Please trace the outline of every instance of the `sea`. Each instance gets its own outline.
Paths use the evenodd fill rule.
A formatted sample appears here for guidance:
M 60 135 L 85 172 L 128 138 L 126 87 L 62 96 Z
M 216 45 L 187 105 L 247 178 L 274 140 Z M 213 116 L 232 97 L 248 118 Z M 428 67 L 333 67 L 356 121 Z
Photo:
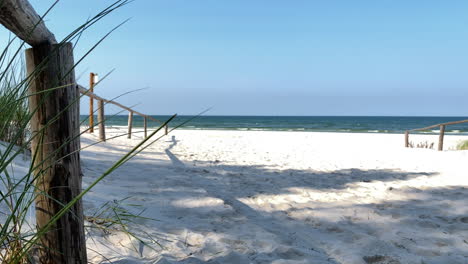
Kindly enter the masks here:
M 415 129 L 452 121 L 467 120 L 468 117 L 413 117 L 391 116 L 178 116 L 170 122 L 169 126 L 181 129 L 204 130 L 232 130 L 255 131 L 293 131 L 316 132 L 368 133 L 402 133 L 407 130 Z M 125 127 L 128 123 L 128 115 L 114 115 L 112 116 L 106 116 L 106 126 Z M 446 133 L 451 134 L 468 135 L 468 123 L 453 125 L 446 127 Z M 143 118 L 134 114 L 133 121 L 133 127 L 143 127 Z M 165 116 L 157 115 L 152 117 L 163 122 L 169 119 L 172 116 Z M 149 120 L 148 127 L 158 127 L 160 123 Z M 438 128 L 433 128 L 435 129 L 418 132 L 419 133 L 438 133 Z M 82 115 L 81 120 L 85 126 L 87 123 L 87 116 Z

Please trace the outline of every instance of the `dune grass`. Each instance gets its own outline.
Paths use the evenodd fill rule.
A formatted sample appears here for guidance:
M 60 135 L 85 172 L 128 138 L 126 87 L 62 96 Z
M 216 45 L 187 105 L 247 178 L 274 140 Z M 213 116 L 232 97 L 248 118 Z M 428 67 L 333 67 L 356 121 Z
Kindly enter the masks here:
M 6 52 L 0 59 L 0 65 L 7 63 L 11 65 L 5 70 L 0 72 L 0 141 L 11 142 L 21 147 L 29 147 L 24 145 L 27 141 L 28 129 L 27 125 L 28 117 L 28 108 L 26 94 L 26 87 L 22 81 L 25 78 L 24 73 L 24 64 L 21 59 L 15 59 L 11 62 L 7 62 Z
M 457 145 L 457 150 L 468 150 L 468 140 L 464 140 L 466 141 L 463 141 L 458 144 Z
M 145 210 L 142 205 L 131 203 L 127 201 L 130 197 L 128 197 L 120 200 L 108 201 L 85 216 L 86 220 L 89 224 L 88 227 L 100 230 L 104 234 L 109 234 L 115 232 L 121 232 L 127 235 L 130 240 L 134 239 L 140 243 L 156 251 L 152 244 L 155 244 L 161 247 L 163 247 L 150 235 L 145 232 L 144 237 L 137 235 L 135 231 L 131 231 L 131 226 L 138 225 L 138 221 L 144 220 L 155 221 L 157 220 L 142 216 Z M 134 246 L 133 250 L 138 253 L 138 249 Z
M 34 137 L 29 130 L 29 124 L 32 115 L 37 109 L 28 109 L 28 102 L 27 85 L 30 80 L 30 76 L 26 76 L 21 56 L 24 52 L 25 43 L 13 38 L 0 54 L 0 213 L 0 263 L 31 263 L 34 257 L 34 251 L 40 246 L 40 238 L 52 228 L 56 221 L 65 214 L 88 192 L 101 181 L 126 162 L 148 146 L 158 140 L 150 139 L 176 116 L 173 116 L 109 168 L 68 204 L 64 204 L 60 211 L 44 226 L 40 229 L 36 228 L 33 212 L 35 197 L 47 194 L 38 191 L 34 184 L 36 177 L 40 177 L 41 173 L 31 160 L 36 158 L 34 153 L 24 156 L 25 149 L 29 149 L 30 144 Z M 111 227 L 118 227 L 117 230 L 127 233 L 131 237 L 138 239 L 128 228 L 133 218 L 143 217 L 138 214 L 130 214 L 122 205 L 109 203 L 105 209 L 113 214 L 104 217 L 111 220 Z M 61 43 L 78 41 L 84 31 L 113 11 L 127 4 L 130 0 L 117 0 L 105 9 L 71 32 Z M 81 58 L 76 59 L 77 64 L 109 35 L 106 35 Z M 16 169 L 18 160 L 24 161 L 30 164 L 29 167 L 23 165 L 21 170 Z M 50 89 L 61 89 L 61 87 L 51 87 Z M 78 99 L 71 104 L 80 103 Z M 95 223 L 100 216 L 95 216 Z

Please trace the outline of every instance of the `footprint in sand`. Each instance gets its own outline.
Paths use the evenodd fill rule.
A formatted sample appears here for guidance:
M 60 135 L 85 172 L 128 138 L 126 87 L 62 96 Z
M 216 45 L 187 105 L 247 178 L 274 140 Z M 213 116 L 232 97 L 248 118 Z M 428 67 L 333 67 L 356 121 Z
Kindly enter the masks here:
M 289 247 L 288 247 L 281 246 L 276 249 L 277 257 L 281 259 L 288 260 L 300 260 L 304 258 L 305 254 L 302 252 L 296 249 Z
M 429 221 L 418 221 L 417 224 L 419 227 L 426 228 L 439 228 L 440 226 L 439 224 Z
M 422 214 L 424 215 L 419 215 L 419 218 L 422 219 L 430 219 L 431 217 L 432 216 L 428 215 Z
M 333 227 L 329 227 L 326 229 L 328 232 L 337 233 L 342 233 L 345 231 L 340 228 L 336 226 L 331 226 Z
M 372 256 L 364 256 L 363 259 L 367 264 L 402 264 L 397 260 L 388 256 L 376 255 Z
M 435 216 L 435 218 L 447 224 L 452 224 L 456 222 L 456 219 L 452 218 L 450 218 L 443 216 Z

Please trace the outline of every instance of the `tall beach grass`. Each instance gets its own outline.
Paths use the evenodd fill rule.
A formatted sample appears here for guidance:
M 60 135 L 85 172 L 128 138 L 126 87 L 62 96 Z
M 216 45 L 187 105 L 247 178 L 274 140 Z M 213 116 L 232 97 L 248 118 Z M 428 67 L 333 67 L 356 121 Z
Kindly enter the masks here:
M 158 139 L 151 138 L 175 117 L 170 118 L 110 167 L 68 204 L 64 204 L 60 211 L 42 228 L 36 228 L 34 220 L 34 202 L 37 197 L 46 194 L 39 191 L 35 186 L 35 181 L 41 174 L 32 162 L 36 157 L 35 153 L 26 154 L 34 137 L 29 131 L 29 124 L 32 115 L 37 109 L 29 109 L 27 104 L 28 98 L 27 87 L 31 77 L 25 74 L 25 66 L 22 59 L 25 44 L 18 40 L 12 39 L 0 54 L 0 263 L 28 263 L 33 262 L 36 249 L 41 247 L 40 238 L 52 228 L 57 220 L 65 214 L 88 192 L 101 181 L 122 165 Z M 61 43 L 77 41 L 86 30 L 110 13 L 130 2 L 126 0 L 118 0 L 71 32 Z M 112 226 L 121 226 L 128 234 L 132 234 L 128 229 L 128 218 L 124 222 L 119 216 L 119 212 L 128 212 L 115 205 L 112 209 L 113 215 Z M 77 64 L 109 35 L 105 34 L 103 38 L 82 57 L 77 59 Z M 50 89 L 60 89 L 63 87 L 50 87 Z M 73 104 L 80 103 L 77 99 Z M 105 219 L 112 219 L 110 215 Z M 141 217 L 139 214 L 133 217 Z M 95 216 L 95 220 L 99 218 Z
M 457 150 L 468 150 L 468 140 L 467 140 L 460 142 L 457 146 Z

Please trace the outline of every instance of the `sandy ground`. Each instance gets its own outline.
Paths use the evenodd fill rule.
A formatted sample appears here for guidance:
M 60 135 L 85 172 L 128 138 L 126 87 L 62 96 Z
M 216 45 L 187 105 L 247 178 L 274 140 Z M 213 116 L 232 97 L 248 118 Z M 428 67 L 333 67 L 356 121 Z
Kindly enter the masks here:
M 87 244 L 90 263 L 126 264 L 153 263 L 163 264 L 180 263 L 190 264 L 205 263 L 217 264 L 274 263 L 413 264 L 468 264 L 468 151 L 453 151 L 457 142 L 468 137 L 446 136 L 444 152 L 427 149 L 407 149 L 403 147 L 403 135 L 293 132 L 177 130 L 162 138 L 107 177 L 85 196 L 84 205 L 87 217 L 104 210 L 100 207 L 106 203 L 113 205 L 120 204 L 135 214 L 146 208 L 142 215 L 156 220 L 133 218 L 127 229 L 141 237 L 142 242 L 122 231 L 103 232 L 87 222 Z M 142 140 L 142 133 L 135 133 L 132 138 L 119 137 L 97 144 L 97 134 L 85 134 L 82 138 L 82 163 L 84 187 L 88 186 Z M 15 175 L 23 175 L 28 171 L 29 161 L 28 157 L 18 157 L 11 168 Z M 437 135 L 412 135 L 410 139 L 414 143 L 438 141 Z M 125 133 L 125 129 L 109 129 L 108 138 Z M 31 229 L 34 225 L 34 209 L 28 218 Z
M 403 135 L 248 131 L 210 131 L 178 130 L 161 139 L 105 179 L 85 199 L 86 212 L 93 211 L 105 202 L 129 197 L 126 202 L 143 206 L 146 210 L 143 215 L 157 220 L 141 220 L 130 228 L 137 233 L 153 237 L 161 245 L 151 244 L 153 249 L 121 233 L 104 234 L 99 231 L 89 231 L 88 243 L 90 259 L 93 263 L 161 263 L 338 263 L 361 264 L 366 263 L 391 264 L 468 263 L 468 151 L 451 151 L 458 141 L 467 137 L 447 136 L 444 152 L 426 149 L 407 149 L 403 147 Z M 130 139 L 122 137 L 88 147 L 97 141 L 97 136 L 88 134 L 82 137 L 82 155 L 85 187 L 142 139 L 141 133 Z M 412 142 L 437 141 L 437 136 L 411 136 Z M 124 131 L 109 129 L 108 137 Z

